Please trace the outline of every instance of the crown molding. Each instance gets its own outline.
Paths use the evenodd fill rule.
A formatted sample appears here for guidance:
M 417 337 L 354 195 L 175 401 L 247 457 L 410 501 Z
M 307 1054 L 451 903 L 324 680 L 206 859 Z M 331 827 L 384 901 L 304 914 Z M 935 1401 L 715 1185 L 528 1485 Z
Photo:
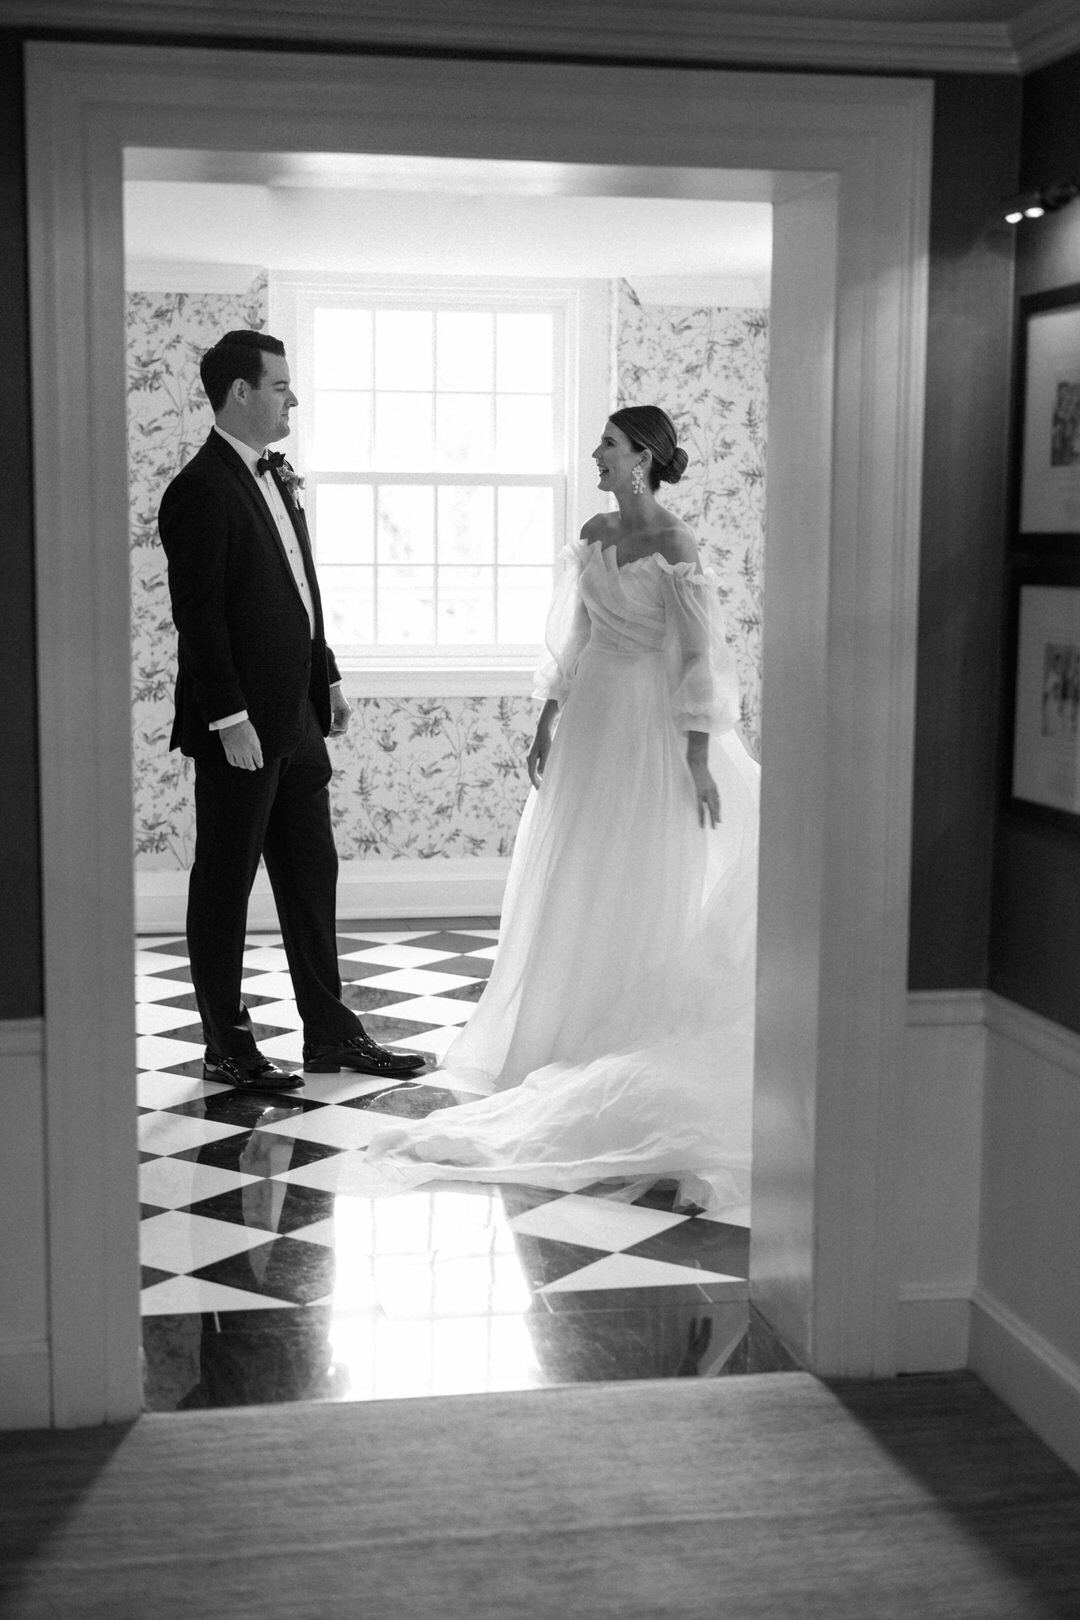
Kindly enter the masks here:
M 1011 28 L 1003 23 L 919 23 L 726 13 L 695 0 L 671 0 L 661 8 L 652 0 L 567 0 L 555 9 L 508 5 L 505 0 L 460 0 L 451 8 L 442 0 L 411 0 L 406 8 L 395 0 L 234 0 L 227 8 L 213 0 L 0 0 L 0 24 L 65 30 L 92 27 L 96 33 L 122 31 L 255 41 L 270 38 L 285 44 L 346 44 L 384 49 L 495 52 L 627 63 L 741 65 L 898 72 L 972 72 L 1014 74 L 1029 64 L 1018 57 L 1016 39 L 1020 37 L 1035 66 L 1073 49 L 1079 27 L 1074 0 L 1045 0 Z
M 1075 0 L 1041 0 L 1012 23 L 1010 32 L 1020 72 L 1025 74 L 1080 51 L 1080 9 Z

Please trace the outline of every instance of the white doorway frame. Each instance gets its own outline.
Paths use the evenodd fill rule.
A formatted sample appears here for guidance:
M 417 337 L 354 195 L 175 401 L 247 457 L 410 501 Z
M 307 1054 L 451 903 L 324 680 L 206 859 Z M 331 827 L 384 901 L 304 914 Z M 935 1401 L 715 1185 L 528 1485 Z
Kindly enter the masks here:
M 825 1374 L 889 1374 L 896 1368 L 895 1129 L 905 1005 L 932 88 L 925 80 L 33 43 L 26 47 L 42 772 L 46 1012 L 44 1046 L 53 1422 L 63 1426 L 129 1418 L 140 1410 L 133 1014 L 130 965 L 133 913 L 121 158 L 125 146 L 375 152 L 605 164 L 628 183 L 772 200 L 775 228 L 763 725 L 765 741 L 753 1256 L 753 1297 L 811 1368 Z

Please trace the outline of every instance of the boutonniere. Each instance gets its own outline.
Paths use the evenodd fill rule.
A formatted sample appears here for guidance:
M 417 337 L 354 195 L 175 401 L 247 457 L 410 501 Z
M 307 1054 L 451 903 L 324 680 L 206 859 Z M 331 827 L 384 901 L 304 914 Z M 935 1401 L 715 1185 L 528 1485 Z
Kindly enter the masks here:
M 292 466 L 282 451 L 270 451 L 260 459 L 256 470 L 260 475 L 266 467 L 274 472 L 284 486 L 297 511 L 303 511 L 299 496 L 305 485 L 305 479 Z
M 288 494 L 297 510 L 302 510 L 300 498 L 300 493 L 304 488 L 306 479 L 296 471 L 287 459 L 283 458 L 281 465 L 277 469 L 278 475 L 285 487 Z

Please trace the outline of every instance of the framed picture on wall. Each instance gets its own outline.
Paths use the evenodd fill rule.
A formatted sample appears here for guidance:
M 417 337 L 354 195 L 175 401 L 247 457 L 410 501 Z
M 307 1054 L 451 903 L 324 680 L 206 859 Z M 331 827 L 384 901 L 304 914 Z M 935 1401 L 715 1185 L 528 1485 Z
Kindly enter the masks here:
M 1080 545 L 1080 283 L 1025 298 L 1020 301 L 1019 376 L 1020 381 L 1018 528 L 1021 536 L 1074 536 Z
M 1019 582 L 1017 594 L 1015 686 L 1011 798 L 1057 813 L 1053 820 L 1076 817 L 1080 825 L 1080 576 L 1068 584 Z

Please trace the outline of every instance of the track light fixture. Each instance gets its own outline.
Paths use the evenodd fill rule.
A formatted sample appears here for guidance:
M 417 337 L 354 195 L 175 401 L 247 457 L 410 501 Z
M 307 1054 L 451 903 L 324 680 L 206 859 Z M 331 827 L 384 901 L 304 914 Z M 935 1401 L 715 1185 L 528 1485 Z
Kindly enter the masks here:
M 1055 212 L 1080 195 L 1080 182 L 1055 182 L 1045 187 L 1031 190 L 1009 199 L 1003 210 L 1006 222 L 1016 225 L 1028 219 L 1037 219 L 1049 212 Z

